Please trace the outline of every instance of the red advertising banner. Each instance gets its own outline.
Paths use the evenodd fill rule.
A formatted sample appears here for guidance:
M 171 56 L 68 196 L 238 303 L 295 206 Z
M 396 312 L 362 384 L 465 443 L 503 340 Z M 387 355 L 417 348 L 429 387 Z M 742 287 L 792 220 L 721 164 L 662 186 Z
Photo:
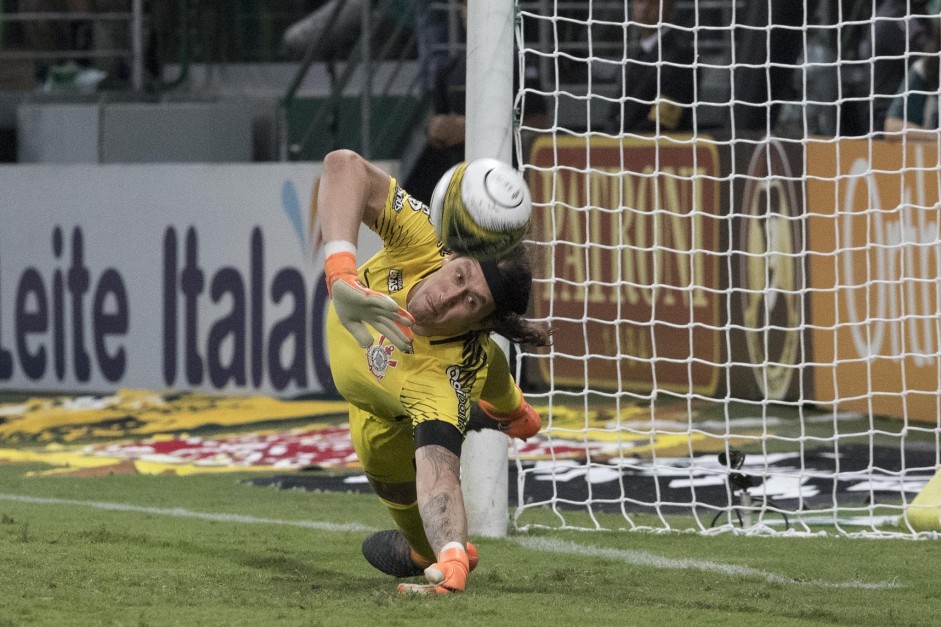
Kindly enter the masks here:
M 528 171 L 534 206 L 532 237 L 538 254 L 534 298 L 535 316 L 553 318 L 554 344 L 550 359 L 538 360 L 542 380 L 565 386 L 586 386 L 596 390 L 669 390 L 713 394 L 721 374 L 720 295 L 720 167 L 718 150 L 713 143 L 680 138 L 654 140 L 557 137 L 544 136 L 532 145 Z
M 938 422 L 941 373 L 939 369 L 938 284 L 941 265 L 939 219 L 938 146 L 910 142 L 906 145 L 860 140 L 822 141 L 807 142 L 807 222 L 810 248 L 811 314 L 815 392 L 817 401 L 849 410 Z

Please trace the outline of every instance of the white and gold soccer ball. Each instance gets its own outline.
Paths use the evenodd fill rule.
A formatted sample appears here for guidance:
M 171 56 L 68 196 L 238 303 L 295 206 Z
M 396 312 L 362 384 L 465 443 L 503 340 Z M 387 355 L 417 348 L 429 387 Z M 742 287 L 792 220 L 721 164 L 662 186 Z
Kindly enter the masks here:
M 433 192 L 430 207 L 430 218 L 444 246 L 457 253 L 483 260 L 496 260 L 519 244 L 528 230 L 532 208 L 530 192 L 521 174 L 504 162 L 489 158 L 483 158 L 457 164 L 447 171 L 437 184 Z

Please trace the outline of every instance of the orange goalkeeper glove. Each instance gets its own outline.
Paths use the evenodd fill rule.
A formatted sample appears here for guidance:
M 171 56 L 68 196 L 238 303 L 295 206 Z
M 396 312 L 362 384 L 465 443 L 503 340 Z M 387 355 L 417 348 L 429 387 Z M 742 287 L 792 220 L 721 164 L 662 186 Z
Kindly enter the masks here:
M 541 417 L 521 395 L 521 405 L 516 409 L 509 412 L 499 412 L 493 405 L 482 399 L 478 401 L 479 407 L 490 417 L 498 422 L 499 429 L 511 437 L 524 440 L 538 433 L 541 427 Z
M 395 347 L 407 353 L 412 353 L 413 332 L 408 328 L 414 323 L 414 318 L 403 308 L 398 306 L 393 299 L 388 296 L 365 287 L 359 280 L 356 270 L 356 258 L 352 252 L 343 251 L 333 253 L 326 258 L 324 266 L 328 291 L 333 301 L 335 310 L 340 321 L 353 336 L 361 347 L 368 348 L 373 342 L 372 336 L 365 324 L 369 324 L 391 341 Z
M 438 553 L 437 561 L 425 569 L 425 576 L 431 585 L 409 584 L 399 584 L 398 592 L 402 593 L 406 592 L 433 595 L 441 595 L 456 592 L 460 592 L 465 589 L 470 569 L 468 554 L 463 545 L 457 542 L 450 542 Z

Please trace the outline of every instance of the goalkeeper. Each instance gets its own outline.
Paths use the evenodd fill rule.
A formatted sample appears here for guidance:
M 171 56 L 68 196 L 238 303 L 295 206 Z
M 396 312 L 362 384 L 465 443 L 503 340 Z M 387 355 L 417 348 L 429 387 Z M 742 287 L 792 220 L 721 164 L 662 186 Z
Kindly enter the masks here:
M 476 548 L 467 542 L 467 523 L 460 483 L 460 453 L 474 401 L 510 436 L 524 439 L 537 433 L 541 419 L 524 399 L 510 373 L 505 356 L 489 335 L 494 330 L 514 341 L 535 345 L 548 344 L 548 330 L 521 317 L 527 309 L 532 277 L 523 245 L 496 263 L 451 255 L 439 243 L 426 206 L 409 196 L 390 176 L 352 151 L 340 150 L 326 155 L 317 198 L 326 253 L 325 274 L 332 301 L 326 324 L 331 369 L 337 389 L 350 403 L 350 426 L 354 447 L 374 490 L 390 513 L 397 529 L 373 534 L 363 542 L 363 554 L 374 567 L 397 578 L 425 575 L 430 584 L 400 584 L 399 590 L 435 594 L 462 591 L 477 560 Z M 357 270 L 355 258 L 360 222 L 382 237 L 384 248 Z

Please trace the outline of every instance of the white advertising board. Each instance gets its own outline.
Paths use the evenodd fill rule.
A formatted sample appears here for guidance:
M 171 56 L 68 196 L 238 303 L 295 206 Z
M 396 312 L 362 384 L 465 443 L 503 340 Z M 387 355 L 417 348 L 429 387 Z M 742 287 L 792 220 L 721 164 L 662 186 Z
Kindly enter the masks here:
M 312 188 L 321 164 L 240 164 L 212 165 L 169 164 L 163 165 L 24 165 L 0 167 L 0 388 L 22 390 L 107 391 L 121 387 L 289 395 L 333 391 L 322 330 L 327 298 L 311 203 Z M 379 248 L 378 238 L 361 232 L 361 261 Z

